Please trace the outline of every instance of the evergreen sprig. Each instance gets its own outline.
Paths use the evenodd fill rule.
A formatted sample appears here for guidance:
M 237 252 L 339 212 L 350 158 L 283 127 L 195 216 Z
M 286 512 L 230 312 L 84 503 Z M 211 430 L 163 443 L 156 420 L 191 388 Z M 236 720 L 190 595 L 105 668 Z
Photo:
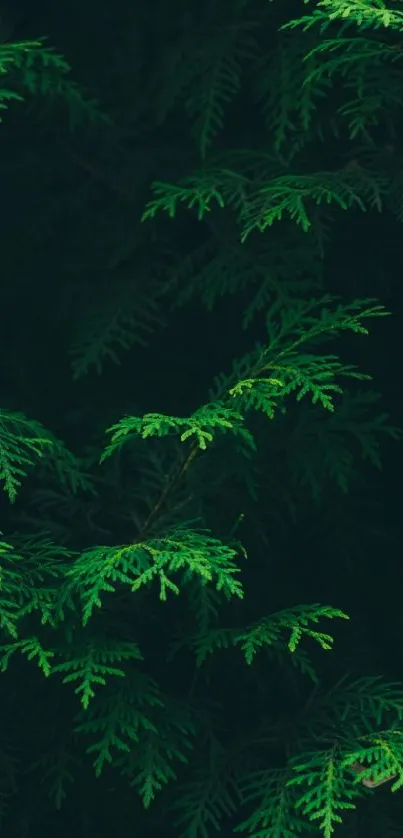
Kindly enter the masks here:
M 209 655 L 220 649 L 227 649 L 231 647 L 238 647 L 242 652 L 248 665 L 252 663 L 260 648 L 270 651 L 270 647 L 277 649 L 286 642 L 286 646 L 293 655 L 298 650 L 301 640 L 308 637 L 314 640 L 323 650 L 328 651 L 333 647 L 333 639 L 331 635 L 315 629 L 311 627 L 323 619 L 349 619 L 347 614 L 336 608 L 315 604 L 307 606 L 302 605 L 293 609 L 289 609 L 270 615 L 243 629 L 208 628 L 204 631 L 199 632 L 189 644 L 195 652 L 197 665 L 201 666 Z M 307 671 L 306 662 L 304 657 L 301 661 L 301 667 Z M 296 666 L 300 661 L 296 654 Z
M 182 443 L 195 436 L 197 447 L 203 450 L 215 439 L 217 430 L 239 435 L 249 447 L 254 448 L 254 440 L 248 429 L 243 426 L 245 413 L 250 410 L 262 410 L 268 418 L 273 418 L 277 409 L 282 409 L 282 402 L 295 391 L 297 402 L 309 394 L 314 404 L 319 403 L 328 410 L 334 411 L 334 396 L 343 392 L 337 379 L 348 378 L 363 380 L 369 377 L 351 365 L 341 363 L 336 355 L 316 355 L 302 351 L 305 346 L 346 331 L 362 334 L 369 333 L 363 321 L 388 314 L 383 306 L 373 304 L 373 300 L 357 300 L 347 305 L 338 305 L 331 309 L 332 297 L 326 295 L 318 300 L 302 301 L 289 308 L 275 303 L 269 310 L 266 321 L 268 343 L 234 364 L 234 372 L 243 376 L 230 387 L 231 377 L 218 379 L 215 391 L 221 398 L 202 406 L 190 418 L 169 416 L 155 413 L 139 417 L 125 417 L 108 429 L 111 439 L 101 458 L 101 463 L 121 449 L 127 442 L 136 437 L 165 436 L 176 430 Z
M 55 471 L 59 480 L 63 483 L 69 485 L 74 493 L 79 489 L 92 491 L 93 487 L 90 479 L 83 471 L 79 462 L 63 443 L 37 421 L 27 417 L 19 412 L 14 412 L 2 409 L 0 413 L 0 480 L 4 485 L 4 490 L 10 502 L 14 503 L 23 480 L 38 461 L 44 460 L 47 467 Z
M 243 63 L 256 53 L 257 48 L 253 38 L 253 26 L 244 25 L 245 27 L 235 26 L 224 31 L 218 29 L 216 36 L 209 40 L 207 52 L 199 54 L 200 65 L 199 76 L 194 82 L 186 101 L 186 109 L 193 124 L 193 131 L 202 159 L 205 159 L 214 137 L 223 128 L 225 107 L 234 100 L 240 89 Z
M 241 785 L 241 798 L 244 805 L 251 809 L 251 814 L 235 828 L 237 833 L 245 833 L 256 838 L 287 838 L 291 835 L 296 836 L 307 832 L 307 823 L 295 806 L 295 795 L 287 783 L 288 777 L 288 770 L 266 769 L 262 771 L 254 771 Z
M 40 770 L 43 784 L 47 787 L 50 800 L 51 800 L 57 811 L 61 809 L 68 795 L 69 785 L 73 784 L 76 777 L 76 773 L 82 766 L 82 762 L 73 755 L 68 747 L 62 745 L 47 751 L 38 759 L 33 761 L 30 765 L 28 770 L 30 774 Z
M 337 746 L 322 753 L 306 754 L 298 764 L 292 767 L 298 774 L 288 781 L 288 786 L 305 787 L 304 791 L 298 796 L 294 803 L 295 808 L 304 814 L 310 822 L 317 824 L 324 838 L 331 838 L 336 826 L 342 823 L 342 817 L 346 812 L 355 808 L 354 800 L 358 797 L 356 786 L 346 784 L 343 774 L 343 767 L 341 761 L 337 757 Z
M 211 583 L 226 596 L 242 597 L 242 585 L 236 577 L 241 572 L 234 560 L 238 552 L 205 532 L 179 527 L 162 537 L 119 547 L 95 547 L 82 553 L 74 562 L 66 575 L 69 588 L 80 596 L 82 604 L 83 625 L 87 624 L 95 608 L 101 608 L 103 594 L 115 592 L 117 584 L 127 586 L 133 593 L 155 581 L 158 581 L 160 601 L 166 601 L 168 592 L 178 594 L 180 589 L 174 578 L 178 575 L 185 581 L 193 576 L 199 579 L 201 584 Z
M 0 413 L 0 479 L 3 483 L 10 502 L 14 502 L 21 484 L 21 480 L 25 477 L 29 468 L 39 459 L 43 457 L 51 445 L 51 441 L 47 434 L 40 424 L 33 420 L 27 419 L 23 414 L 14 412 L 12 413 L 3 409 Z
M 17 78 L 20 87 L 29 94 L 60 98 L 65 101 L 68 107 L 72 127 L 84 116 L 99 121 L 108 121 L 107 117 L 100 111 L 98 102 L 86 98 L 79 86 L 68 78 L 71 68 L 66 59 L 52 48 L 45 46 L 44 38 L 39 40 L 4 43 L 0 44 L 0 76 L 8 75 L 11 83 Z M 23 101 L 25 96 L 11 87 L 11 89 L 0 89 L 0 109 L 6 109 L 9 101 Z
M 318 0 L 315 9 L 298 19 L 293 20 L 284 25 L 283 29 L 301 26 L 306 30 L 318 24 L 323 32 L 335 21 L 342 21 L 344 26 L 354 25 L 364 30 L 368 29 L 391 28 L 403 31 L 403 12 L 399 10 L 386 5 L 384 0 Z
M 207 168 L 177 184 L 158 182 L 153 183 L 154 197 L 147 205 L 142 217 L 143 221 L 154 218 L 161 210 L 174 219 L 179 207 L 183 205 L 190 210 L 195 210 L 200 221 L 217 205 L 220 209 L 235 207 L 242 227 L 241 241 L 245 242 L 253 231 L 263 232 L 282 219 L 291 219 L 305 232 L 310 230 L 315 209 L 334 204 L 344 211 L 356 207 L 363 211 L 376 208 L 381 211 L 384 196 L 388 193 L 389 182 L 384 175 L 366 171 L 360 166 L 353 166 L 339 171 L 326 171 L 309 174 L 289 173 L 271 178 L 269 183 L 253 181 L 240 172 Z
M 87 709 L 91 700 L 95 695 L 95 687 L 105 686 L 107 682 L 107 677 L 125 677 L 125 672 L 121 665 L 126 661 L 141 660 L 142 656 L 136 643 L 119 641 L 119 643 L 92 638 L 86 645 L 75 648 L 71 646 L 58 652 L 65 658 L 62 662 L 53 665 L 52 674 L 61 673 L 63 676 L 62 680 L 64 684 L 79 682 L 74 693 L 80 697 L 83 708 Z

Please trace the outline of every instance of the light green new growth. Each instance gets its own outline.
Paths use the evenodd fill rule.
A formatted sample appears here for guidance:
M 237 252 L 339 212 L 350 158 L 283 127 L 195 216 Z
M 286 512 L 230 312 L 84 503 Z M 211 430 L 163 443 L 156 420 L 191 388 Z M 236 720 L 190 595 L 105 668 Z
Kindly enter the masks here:
M 144 439 L 154 436 L 163 437 L 177 432 L 182 443 L 194 437 L 196 446 L 204 451 L 217 438 L 217 432 L 238 435 L 252 450 L 255 445 L 253 436 L 245 426 L 247 412 L 254 410 L 262 411 L 271 420 L 277 411 L 285 409 L 284 403 L 289 396 L 295 394 L 297 402 L 310 395 L 313 405 L 317 403 L 333 413 L 335 396 L 343 392 L 338 380 L 345 378 L 361 380 L 371 378 L 352 365 L 342 363 L 336 355 L 318 355 L 309 353 L 309 345 L 321 338 L 333 337 L 344 331 L 367 334 L 363 321 L 388 314 L 383 306 L 373 304 L 373 300 L 358 300 L 346 305 L 336 305 L 331 297 L 326 295 L 318 300 L 304 301 L 287 308 L 274 305 L 269 309 L 266 320 L 267 344 L 234 364 L 234 372 L 242 371 L 242 377 L 231 385 L 229 379 L 218 380 L 217 399 L 201 407 L 190 418 L 167 416 L 155 413 L 139 417 L 125 417 L 108 429 L 111 439 L 101 458 L 102 463 L 134 437 L 139 436 Z
M 102 608 L 102 594 L 114 593 L 117 586 L 126 586 L 134 593 L 141 587 L 157 581 L 160 601 L 165 601 L 168 593 L 179 594 L 180 589 L 174 578 L 178 575 L 185 582 L 195 575 L 201 584 L 212 583 L 218 591 L 229 597 L 234 596 L 242 598 L 242 586 L 235 576 L 241 572 L 234 560 L 238 552 L 206 533 L 180 527 L 162 537 L 119 547 L 94 547 L 77 558 L 66 574 L 70 590 L 78 592 L 82 603 L 82 619 L 86 626 L 95 608 Z

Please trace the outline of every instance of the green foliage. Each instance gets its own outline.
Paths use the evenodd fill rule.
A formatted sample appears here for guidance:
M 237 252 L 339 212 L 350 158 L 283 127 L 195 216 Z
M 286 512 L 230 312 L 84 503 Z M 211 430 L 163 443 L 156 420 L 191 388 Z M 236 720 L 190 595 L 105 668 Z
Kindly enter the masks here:
M 357 452 L 374 467 L 381 470 L 382 466 L 379 441 L 382 437 L 397 440 L 401 439 L 401 430 L 391 425 L 388 414 L 374 412 L 375 406 L 379 403 L 380 395 L 369 390 L 352 393 L 343 392 L 336 411 L 325 417 L 307 405 L 301 413 L 295 431 L 292 457 L 295 479 L 311 491 L 317 501 L 320 497 L 322 484 L 326 474 L 330 475 L 344 493 L 348 492 L 355 470 L 355 459 Z M 308 449 L 311 453 L 308 462 L 307 453 Z M 311 450 L 314 440 L 315 451 Z
M 396 776 L 396 789 L 400 786 L 401 766 L 401 732 L 395 728 L 386 733 L 373 734 L 374 728 L 380 726 L 392 708 L 400 719 L 402 710 L 402 689 L 393 684 L 386 684 L 377 679 L 362 679 L 354 682 L 342 681 L 327 695 L 318 691 L 309 705 L 302 711 L 300 721 L 300 737 L 297 747 L 298 751 L 283 768 L 263 767 L 241 774 L 237 783 L 242 802 L 251 810 L 251 814 L 237 827 L 236 831 L 256 836 L 268 835 L 277 838 L 290 834 L 295 835 L 309 831 L 310 824 L 328 838 L 333 834 L 334 828 L 340 821 L 340 813 L 355 809 L 363 794 L 362 781 L 369 778 L 376 781 Z M 320 743 L 316 750 L 305 750 L 308 735 L 317 737 Z M 261 748 L 270 740 L 268 730 L 261 742 Z M 358 762 L 363 769 L 362 773 L 353 773 Z
M 29 661 L 37 660 L 38 666 L 47 678 L 51 672 L 51 660 L 54 656 L 53 652 L 49 650 L 45 650 L 37 637 L 29 637 L 22 640 L 17 640 L 12 643 L 1 645 L 0 650 L 2 655 L 1 664 L 1 671 L 6 672 L 11 656 L 17 652 L 26 656 Z
M 62 680 L 65 684 L 79 681 L 79 685 L 75 688 L 75 693 L 81 697 L 82 706 L 87 709 L 91 699 L 95 697 L 94 687 L 106 685 L 106 676 L 113 676 L 124 677 L 125 672 L 115 664 L 130 660 L 141 660 L 142 657 L 137 645 L 133 643 L 107 643 L 101 640 L 96 641 L 96 646 L 93 640 L 85 647 L 71 647 L 62 654 L 66 659 L 61 663 L 54 665 L 52 669 L 52 673 L 62 673 L 64 676 Z
M 0 429 L 1 437 L 0 448 L 1 454 L 0 469 L 0 478 L 4 483 L 4 487 L 10 501 L 14 502 L 23 477 L 25 477 L 27 469 L 36 459 L 44 456 L 44 452 L 50 441 L 38 423 L 28 420 L 21 414 L 12 413 L 2 410 L 0 416 Z
M 100 374 L 107 358 L 119 364 L 119 351 L 126 350 L 137 344 L 145 346 L 151 334 L 164 322 L 158 304 L 163 291 L 160 283 L 156 283 L 153 291 L 147 281 L 147 293 L 141 294 L 136 287 L 136 294 L 125 285 L 120 289 L 114 285 L 112 301 L 108 296 L 103 307 L 101 297 L 95 312 L 90 320 L 87 315 L 83 324 L 77 330 L 78 334 L 71 348 L 72 365 L 74 381 L 84 376 L 93 368 Z
M 111 434 L 111 442 L 106 448 L 102 458 L 104 460 L 122 447 L 125 441 L 135 435 L 139 435 L 144 439 L 153 436 L 163 437 L 174 431 L 180 431 L 180 441 L 184 442 L 192 437 L 196 438 L 198 447 L 203 451 L 214 439 L 214 431 L 218 430 L 222 432 L 230 431 L 235 434 L 240 434 L 253 448 L 253 439 L 241 426 L 243 419 L 242 414 L 218 402 L 209 404 L 200 408 L 189 418 L 166 416 L 159 414 L 147 414 L 142 417 L 125 417 L 107 431 Z
M 306 762 L 298 766 L 298 776 L 291 780 L 289 784 L 304 785 L 310 788 L 295 801 L 295 807 L 312 821 L 317 822 L 320 829 L 325 838 L 330 838 L 336 825 L 342 823 L 341 813 L 354 809 L 355 788 L 346 788 L 343 776 L 342 768 L 336 757 L 335 749 L 320 755 L 315 754 L 307 755 Z
M 79 86 L 67 78 L 71 71 L 71 67 L 64 57 L 51 48 L 45 46 L 43 40 L 5 43 L 0 44 L 0 76 L 8 76 L 12 84 L 16 79 L 25 94 L 59 98 L 67 104 L 71 126 L 75 125 L 84 115 L 98 121 L 106 119 L 99 109 L 98 104 L 95 100 L 91 101 L 84 96 Z M 7 102 L 13 101 L 23 101 L 25 97 L 18 90 L 1 88 L 0 93 L 0 109 L 7 109 Z
M 307 15 L 286 24 L 283 28 L 293 27 L 301 25 L 307 28 L 320 23 L 323 32 L 336 20 L 342 20 L 344 24 L 357 26 L 363 29 L 394 28 L 401 31 L 403 27 L 403 14 L 400 10 L 388 7 L 383 0 L 356 0 L 352 2 L 348 0 L 318 0 L 316 8 Z
M 349 619 L 345 613 L 332 607 L 315 604 L 311 606 L 300 606 L 294 609 L 288 609 L 263 619 L 241 631 L 224 629 L 208 629 L 203 633 L 199 633 L 191 643 L 196 654 L 196 660 L 198 667 L 205 661 L 207 656 L 216 650 L 233 646 L 238 646 L 244 655 L 247 665 L 252 663 L 259 649 L 277 648 L 284 643 L 283 638 L 288 635 L 287 648 L 293 655 L 297 650 L 302 639 L 308 637 L 316 641 L 322 649 L 326 651 L 332 649 L 333 639 L 330 635 L 312 629 L 309 625 L 318 623 L 321 618 L 335 619 L 333 618 Z M 308 671 L 305 660 L 296 655 L 296 666 L 301 665 L 301 669 Z M 315 679 L 312 669 L 309 674 Z
M 379 734 L 362 737 L 362 746 L 354 753 L 349 753 L 345 761 L 346 767 L 355 766 L 358 762 L 363 769 L 356 780 L 362 782 L 369 781 L 375 784 L 380 784 L 393 777 L 394 781 L 391 790 L 396 791 L 402 787 L 403 783 L 402 758 L 402 731 L 393 730 L 383 731 Z
M 243 801 L 254 806 L 253 814 L 240 824 L 237 828 L 236 832 L 245 832 L 250 835 L 257 836 L 267 836 L 267 838 L 286 838 L 290 835 L 295 836 L 302 834 L 307 831 L 306 821 L 300 815 L 294 804 L 295 798 L 287 782 L 287 772 L 275 770 L 270 771 L 266 770 L 261 772 L 257 772 L 249 778 L 242 790 Z
M 75 758 L 71 754 L 67 748 L 62 746 L 48 752 L 30 765 L 30 772 L 39 770 L 42 776 L 44 785 L 47 785 L 49 797 L 57 810 L 60 810 L 68 794 L 68 786 L 74 782 L 76 770 L 80 769 L 80 762 Z
M 140 679 L 136 678 L 136 684 L 139 689 L 133 689 L 133 685 L 115 690 L 112 695 L 103 696 L 101 701 L 91 707 L 84 717 L 80 716 L 76 728 L 76 732 L 91 736 L 95 734 L 100 737 L 88 747 L 88 753 L 95 754 L 94 768 L 97 776 L 100 776 L 105 764 L 113 762 L 113 752 L 124 752 L 130 755 L 133 743 L 137 744 L 142 731 L 157 731 L 149 717 L 149 711 L 156 706 L 161 706 L 162 702 L 157 685 L 147 679 Z
M 195 722 L 184 706 L 178 705 L 160 692 L 155 684 L 145 679 L 139 680 L 132 681 L 130 690 L 122 691 L 118 697 L 114 696 L 113 707 L 107 700 L 94 715 L 77 726 L 78 732 L 89 733 L 103 731 L 103 736 L 96 744 L 89 747 L 87 752 L 97 754 L 94 765 L 96 774 L 100 775 L 105 761 L 113 764 L 128 778 L 131 786 L 137 789 L 145 809 L 150 806 L 158 793 L 169 783 L 177 778 L 177 769 L 188 762 L 189 751 L 194 747 Z M 136 701 L 136 686 L 141 688 Z
M 0 413 L 0 479 L 4 484 L 4 489 L 11 503 L 15 502 L 22 480 L 34 465 L 36 460 L 46 458 L 48 467 L 55 470 L 60 481 L 69 484 L 74 492 L 79 489 L 91 490 L 92 486 L 86 475 L 82 473 L 79 462 L 68 450 L 62 442 L 57 439 L 38 422 L 27 418 L 23 414 L 2 409 Z
M 130 36 L 130 62 L 151 51 L 153 64 L 119 74 L 114 64 L 120 87 L 109 99 L 118 130 L 96 138 L 87 161 L 87 138 L 77 137 L 78 154 L 63 146 L 63 169 L 48 162 L 52 185 L 67 172 L 68 196 L 46 208 L 56 226 L 24 239 L 33 265 L 39 240 L 44 255 L 56 229 L 75 219 L 62 256 L 56 306 L 45 282 L 32 305 L 49 306 L 49 322 L 61 323 L 59 305 L 70 312 L 69 355 L 75 387 L 64 399 L 65 369 L 51 378 L 62 407 L 48 418 L 72 448 L 30 415 L 7 408 L 0 410 L 0 478 L 6 499 L 0 555 L 0 632 L 1 706 L 6 728 L 17 707 L 18 760 L 0 749 L 0 804 L 27 785 L 21 765 L 28 765 L 35 805 L 47 811 L 38 788 L 43 781 L 55 809 L 76 803 L 74 780 L 96 777 L 97 794 L 118 776 L 113 828 L 124 833 L 130 828 L 118 821 L 125 786 L 136 791 L 144 809 L 152 807 L 185 838 L 207 838 L 222 827 L 257 838 L 344 834 L 378 785 L 390 780 L 393 793 L 403 786 L 403 687 L 371 676 L 338 679 L 336 666 L 350 667 L 343 636 L 344 609 L 320 604 L 299 605 L 299 593 L 320 588 L 324 566 L 347 601 L 354 602 L 367 572 L 366 544 L 349 577 L 336 550 L 337 571 L 330 569 L 335 530 L 355 550 L 336 505 L 364 499 L 369 467 L 381 470 L 383 442 L 402 438 L 356 360 L 353 339 L 368 336 L 368 325 L 390 314 L 366 286 L 348 303 L 323 288 L 340 284 L 329 266 L 339 235 L 362 216 L 391 212 L 394 224 L 403 217 L 400 152 L 393 144 L 402 109 L 400 57 L 403 12 L 378 0 L 319 0 L 300 17 L 279 3 L 242 2 L 188 9 L 134 9 L 135 28 L 144 39 L 140 50 Z M 0 45 L 1 107 L 28 94 L 66 103 L 73 124 L 81 115 L 106 121 L 69 78 L 70 64 L 40 40 Z M 179 377 L 187 349 L 169 353 L 182 334 L 180 325 L 201 301 L 210 316 L 200 337 L 196 316 L 190 383 Z M 13 809 L 10 835 L 36 835 L 37 821 L 21 825 Z M 157 345 L 157 373 L 152 372 L 150 339 L 162 324 L 168 329 Z M 35 201 L 46 179 L 43 169 L 33 176 Z M 119 364 L 125 352 L 128 361 L 109 379 L 108 360 Z M 314 528 L 312 557 L 304 530 Z M 376 128 L 386 135 L 386 149 L 381 149 Z M 347 256 L 343 280 L 353 277 Z
M 310 623 L 317 623 L 321 617 L 333 618 L 337 617 L 347 619 L 347 615 L 336 609 L 314 605 L 310 607 L 302 606 L 292 612 L 284 612 L 278 615 L 274 615 L 268 620 L 261 622 L 238 639 L 248 664 L 252 663 L 254 657 L 258 649 L 277 640 L 279 629 L 289 628 L 291 632 L 288 647 L 291 652 L 295 652 L 303 636 L 311 637 L 325 650 L 331 650 L 333 639 L 328 635 L 309 628 Z
M 360 167 L 352 167 L 334 172 L 316 172 L 312 174 L 287 174 L 271 178 L 268 186 L 263 177 L 260 183 L 242 172 L 206 168 L 194 176 L 185 178 L 182 182 L 174 185 L 158 182 L 153 185 L 154 198 L 148 204 L 142 217 L 143 221 L 154 218 L 158 212 L 164 211 L 173 219 L 180 205 L 195 211 L 200 222 L 214 206 L 235 208 L 241 225 L 241 239 L 243 243 L 253 231 L 263 232 L 276 222 L 290 219 L 298 224 L 305 233 L 310 230 L 312 224 L 310 208 L 335 205 L 344 210 L 358 208 L 363 211 L 370 209 L 381 209 L 383 197 L 387 194 L 390 184 L 382 173 L 376 176 Z M 352 136 L 358 133 L 356 123 L 352 124 Z
M 205 159 L 214 138 L 223 127 L 224 121 L 225 106 L 234 100 L 239 90 L 243 64 L 244 60 L 254 55 L 256 47 L 248 25 L 243 28 L 235 25 L 232 29 L 228 29 L 225 38 L 219 30 L 209 45 L 208 53 L 201 53 L 200 77 L 193 83 L 191 92 L 186 102 L 186 108 L 193 125 L 193 131 L 202 159 Z
M 343 748 L 338 745 L 326 750 L 304 755 L 304 759 L 297 758 L 290 764 L 295 774 L 286 784 L 297 789 L 298 796 L 294 803 L 295 808 L 303 813 L 311 821 L 318 824 L 321 831 L 325 838 L 330 838 L 334 831 L 336 825 L 342 823 L 342 814 L 356 808 L 356 800 L 359 795 L 356 785 L 367 782 L 380 783 L 395 777 L 392 787 L 393 792 L 403 785 L 402 758 L 402 731 L 393 730 L 361 737 L 361 746 L 355 751 L 349 750 L 348 756 L 343 759 Z M 354 786 L 346 780 L 346 771 L 358 765 L 362 766 Z
M 1 628 L 14 638 L 18 639 L 18 624 L 25 617 L 33 613 L 38 613 L 42 625 L 50 624 L 55 625 L 60 615 L 58 599 L 59 583 L 73 554 L 67 549 L 54 544 L 47 536 L 40 536 L 19 540 L 14 538 L 14 544 L 1 543 L 0 596 L 0 614 Z
M 159 599 L 164 602 L 168 592 L 179 594 L 179 588 L 171 575 L 180 572 L 186 580 L 194 575 L 199 579 L 201 584 L 212 582 L 218 591 L 222 591 L 225 595 L 242 597 L 242 588 L 240 583 L 235 577 L 240 571 L 234 561 L 237 554 L 235 550 L 205 533 L 193 531 L 182 526 L 160 538 L 118 547 L 96 547 L 85 552 L 77 558 L 67 574 L 71 589 L 79 593 L 82 601 L 84 625 L 89 621 L 94 609 L 102 606 L 101 593 L 114 593 L 117 583 L 128 586 L 133 593 L 157 579 L 159 587 Z
M 239 435 L 249 448 L 255 448 L 253 437 L 243 425 L 246 413 L 252 410 L 262 411 L 271 420 L 278 409 L 283 409 L 282 402 L 295 391 L 297 402 L 309 394 L 314 404 L 319 403 L 330 412 L 334 410 L 334 395 L 342 393 L 338 378 L 353 378 L 363 380 L 368 377 L 350 365 L 342 364 L 335 355 L 313 355 L 301 351 L 301 346 L 347 330 L 360 334 L 368 334 L 361 320 L 388 315 L 382 306 L 370 304 L 374 301 L 355 301 L 348 305 L 338 305 L 333 311 L 327 307 L 332 301 L 331 297 L 325 296 L 318 300 L 303 301 L 293 308 L 281 308 L 275 305 L 268 311 L 266 325 L 268 336 L 267 346 L 258 347 L 254 353 L 235 363 L 234 374 L 243 376 L 230 387 L 228 378 L 217 379 L 218 390 L 227 396 L 228 406 L 224 400 L 212 402 L 200 408 L 189 418 L 149 414 L 142 417 L 126 417 L 107 430 L 112 439 L 102 455 L 101 462 L 109 457 L 135 436 L 145 439 L 152 436 L 163 437 L 177 430 L 181 443 L 195 436 L 195 442 L 202 451 L 216 439 L 215 431 Z M 385 420 L 377 418 L 378 426 Z

